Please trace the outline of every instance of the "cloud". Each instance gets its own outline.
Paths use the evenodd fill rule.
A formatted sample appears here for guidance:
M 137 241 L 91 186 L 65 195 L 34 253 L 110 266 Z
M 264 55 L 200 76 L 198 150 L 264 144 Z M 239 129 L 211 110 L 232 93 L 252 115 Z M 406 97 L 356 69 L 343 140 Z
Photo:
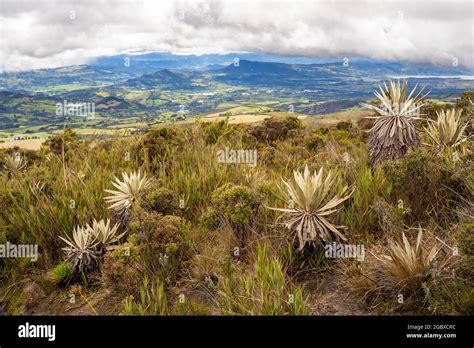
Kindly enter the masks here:
M 471 0 L 437 1 L 420 0 L 414 1 L 382 1 L 315 0 L 239 1 L 235 0 L 207 1 L 101 0 L 68 1 L 50 0 L 40 2 L 17 0 L 3 0 L 0 6 L 0 60 L 5 70 L 18 70 L 45 68 L 84 63 L 97 56 L 115 54 L 131 51 L 166 51 L 188 54 L 243 52 L 256 52 L 280 55 L 341 58 L 361 57 L 451 65 L 456 61 L 459 65 L 474 68 L 473 5 Z

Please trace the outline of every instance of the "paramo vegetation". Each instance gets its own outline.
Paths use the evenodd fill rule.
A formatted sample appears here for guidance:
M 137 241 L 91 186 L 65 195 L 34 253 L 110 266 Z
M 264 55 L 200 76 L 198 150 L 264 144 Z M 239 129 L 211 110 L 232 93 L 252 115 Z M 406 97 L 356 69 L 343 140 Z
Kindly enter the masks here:
M 0 258 L 0 296 L 8 313 L 150 315 L 290 315 L 327 314 L 325 301 L 337 308 L 345 305 L 344 298 L 324 296 L 336 283 L 358 308 L 338 311 L 348 314 L 474 314 L 473 270 L 474 266 L 474 144 L 473 139 L 474 91 L 466 91 L 456 102 L 437 105 L 402 81 L 380 86 L 376 101 L 366 104 L 368 118 L 355 122 L 345 121 L 330 127 L 320 126 L 316 117 L 302 120 L 296 117 L 266 119 L 258 125 L 230 124 L 225 121 L 169 125 L 149 130 L 146 134 L 105 140 L 78 137 L 70 128 L 50 139 L 38 152 L 15 149 L 1 150 L 0 244 L 37 244 L 40 253 L 36 263 L 27 258 Z M 225 148 L 257 150 L 257 164 L 254 168 L 243 163 L 218 163 L 216 153 Z M 334 243 L 364 246 L 364 259 L 349 257 L 326 258 L 325 247 Z

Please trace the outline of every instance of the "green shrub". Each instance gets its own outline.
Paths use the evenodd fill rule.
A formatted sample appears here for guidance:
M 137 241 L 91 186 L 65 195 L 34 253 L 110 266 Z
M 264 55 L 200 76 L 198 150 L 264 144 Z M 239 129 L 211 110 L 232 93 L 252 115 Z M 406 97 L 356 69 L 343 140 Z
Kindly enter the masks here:
M 212 207 L 208 207 L 202 214 L 200 218 L 200 226 L 205 229 L 208 230 L 215 230 L 219 227 L 220 223 L 220 219 L 218 211 L 214 208 Z
M 410 212 L 405 215 L 405 222 L 410 224 L 426 222 L 430 217 L 441 226 L 447 228 L 457 221 L 458 217 L 456 212 L 459 206 L 472 199 L 473 175 L 469 172 L 474 166 L 474 162 L 467 156 L 460 160 L 454 162 L 450 159 L 441 158 L 424 148 L 408 151 L 403 159 L 389 163 L 384 163 L 383 169 L 388 179 L 393 183 L 392 198 L 394 204 L 403 204 L 403 208 Z
M 351 121 L 341 121 L 336 124 L 336 128 L 339 130 L 344 130 L 348 131 L 352 129 L 353 126 Z
M 274 117 L 268 118 L 263 121 L 262 125 L 256 126 L 250 129 L 249 134 L 255 138 L 258 142 L 270 144 L 278 140 L 283 140 L 287 139 L 297 131 L 304 128 L 303 124 L 299 118 L 293 116 L 282 119 Z
M 155 166 L 165 158 L 166 158 L 169 153 L 171 148 L 180 149 L 184 146 L 184 133 L 181 129 L 174 127 L 165 127 L 151 130 L 142 137 L 138 144 L 134 147 L 133 152 L 142 160 L 147 160 L 153 162 Z
M 222 120 L 215 122 L 205 122 L 201 123 L 201 128 L 204 135 L 204 139 L 206 144 L 216 144 L 220 138 L 228 132 L 229 132 L 227 120 Z
M 142 262 L 150 277 L 159 276 L 167 284 L 173 283 L 177 278 L 181 269 L 185 266 L 185 261 L 187 261 L 191 255 L 191 246 L 189 234 L 190 228 L 190 224 L 180 217 L 169 215 L 165 216 L 152 212 L 139 211 L 132 219 L 130 226 L 130 233 L 136 233 L 141 244 L 141 252 Z
M 436 101 L 432 101 L 428 100 L 424 103 L 426 104 L 421 108 L 420 112 L 422 115 L 426 115 L 429 119 L 436 120 L 437 118 L 437 112 L 439 112 L 450 109 L 454 106 L 450 103 L 443 103 Z
M 67 127 L 62 134 L 56 135 L 48 139 L 45 143 L 49 148 L 52 153 L 58 155 L 63 153 L 63 149 L 65 153 L 77 148 L 77 137 L 76 133 L 72 130 Z
M 305 139 L 305 146 L 308 150 L 316 152 L 317 151 L 322 148 L 323 148 L 326 143 L 326 141 L 324 137 L 320 135 L 315 134 L 310 137 Z
M 254 224 L 254 220 L 259 204 L 259 199 L 255 193 L 250 188 L 229 183 L 227 183 L 214 191 L 211 198 L 211 203 L 213 207 L 218 213 L 221 221 L 228 223 L 240 243 L 240 247 L 244 248 L 249 229 L 249 226 Z
M 393 184 L 393 188 L 392 195 L 395 202 L 403 201 L 403 207 L 411 209 L 409 222 L 420 221 L 425 221 L 429 216 L 430 210 L 437 204 L 437 200 L 443 198 L 439 196 L 443 192 L 441 168 L 436 157 L 430 152 L 422 147 L 418 149 L 408 151 L 403 159 L 393 162 L 385 162 L 382 167 L 387 177 Z
M 425 296 L 423 301 L 428 310 L 434 314 L 465 315 L 474 315 L 474 288 L 471 281 L 471 284 L 461 279 L 446 279 L 439 282 L 434 286 L 429 288 L 425 286 L 424 288 Z
M 249 225 L 256 212 L 259 202 L 257 195 L 250 189 L 244 186 L 240 186 L 229 183 L 220 187 L 212 193 L 211 202 L 212 204 L 218 212 L 224 216 L 230 223 L 237 225 Z
M 144 201 L 146 206 L 158 213 L 165 215 L 170 215 L 176 213 L 179 207 L 178 202 L 178 197 L 173 191 L 166 188 L 160 187 L 156 187 L 145 194 Z
M 462 259 L 460 267 L 461 276 L 472 280 L 474 277 L 474 222 L 467 222 L 459 225 L 456 230 L 456 234 L 458 245 L 458 249 Z
M 259 196 L 268 197 L 273 197 L 277 196 L 278 192 L 276 189 L 276 184 L 272 182 L 264 181 L 259 181 L 256 186 L 256 192 Z
M 139 290 L 143 275 L 143 267 L 141 257 L 142 253 L 141 252 L 142 248 L 139 244 L 138 239 L 136 235 L 130 235 L 130 236 L 127 242 L 118 246 L 112 251 L 106 253 L 104 258 L 102 270 L 102 279 L 105 286 L 121 294 L 136 294 Z
M 470 152 L 465 155 L 460 155 L 459 159 L 454 164 L 452 170 L 445 170 L 446 176 L 449 176 L 450 184 L 450 188 L 468 200 L 471 200 L 474 195 L 474 152 Z

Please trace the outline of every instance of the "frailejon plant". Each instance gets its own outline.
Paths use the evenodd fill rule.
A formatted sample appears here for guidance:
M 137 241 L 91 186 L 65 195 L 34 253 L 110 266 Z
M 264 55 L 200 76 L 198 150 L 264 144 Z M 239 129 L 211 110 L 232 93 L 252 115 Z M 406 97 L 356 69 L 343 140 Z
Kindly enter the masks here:
M 270 209 L 283 212 L 284 225 L 293 233 L 298 240 L 298 250 L 302 250 L 307 243 L 324 242 L 331 242 L 338 239 L 347 240 L 343 233 L 344 226 L 339 226 L 330 221 L 328 218 L 339 210 L 338 206 L 350 197 L 353 193 L 346 194 L 349 190 L 348 186 L 344 186 L 341 190 L 337 190 L 337 177 L 331 170 L 325 176 L 321 167 L 319 172 L 311 174 L 307 166 L 305 166 L 304 172 L 294 171 L 294 182 L 287 181 L 283 180 L 288 196 L 295 206 L 290 208 L 270 208 Z
M 75 271 L 83 272 L 93 268 L 97 261 L 98 255 L 97 247 L 99 243 L 99 241 L 89 225 L 84 226 L 86 227 L 77 226 L 73 229 L 72 238 L 68 236 L 64 237 L 60 236 L 60 238 L 68 245 L 62 249 L 66 254 L 68 259 L 73 263 L 73 267 Z
M 450 109 L 452 110 L 442 110 L 441 112 L 437 112 L 437 120 L 435 121 L 429 120 L 428 126 L 425 130 L 430 139 L 432 144 L 442 150 L 445 148 L 456 148 L 463 144 L 468 139 L 464 134 L 467 124 L 461 125 L 461 116 L 462 110 Z
M 104 198 L 108 204 L 110 204 L 108 208 L 115 211 L 116 215 L 123 221 L 129 216 L 132 207 L 139 199 L 144 190 L 150 185 L 150 180 L 146 179 L 146 174 L 143 175 L 139 172 L 133 172 L 129 174 L 123 171 L 122 176 L 123 180 L 122 181 L 115 177 L 115 182 L 112 182 L 113 186 L 118 190 L 104 190 L 111 195 Z
M 89 270 L 94 266 L 97 260 L 106 250 L 110 250 L 114 248 L 113 244 L 117 243 L 120 239 L 124 236 L 125 232 L 118 234 L 119 224 L 111 225 L 110 219 L 98 221 L 94 219 L 92 225 L 86 224 L 86 226 L 77 226 L 73 229 L 72 240 L 69 236 L 63 237 L 59 237 L 68 245 L 62 249 L 66 252 L 69 261 L 70 259 L 73 263 L 74 270 L 81 272 Z
M 414 245 L 409 242 L 404 233 L 402 233 L 402 241 L 397 241 L 389 240 L 387 250 L 387 254 L 375 255 L 386 275 L 385 280 L 390 283 L 389 288 L 395 286 L 401 289 L 407 289 L 414 292 L 421 288 L 422 283 L 426 281 L 430 274 L 431 266 L 439 251 L 438 246 L 433 246 L 429 251 L 423 243 L 423 233 L 420 226 L 416 241 Z
M 3 160 L 3 166 L 6 171 L 10 174 L 16 174 L 22 171 L 26 168 L 26 163 L 23 158 L 19 153 L 17 153 L 11 156 L 5 156 Z
M 119 234 L 118 232 L 119 224 L 114 224 L 112 227 L 110 219 L 104 220 L 103 219 L 98 221 L 94 219 L 92 223 L 91 229 L 91 233 L 95 236 L 99 243 L 99 247 L 104 250 L 111 250 L 114 248 L 114 244 L 118 242 L 124 236 L 126 232 Z
M 367 142 L 368 149 L 372 160 L 372 164 L 375 166 L 386 160 L 396 160 L 402 158 L 409 149 L 420 146 L 421 142 L 413 121 L 421 118 L 417 117 L 420 109 L 424 104 L 420 101 L 427 95 L 421 96 L 422 91 L 413 97 L 416 87 L 407 95 L 407 82 L 397 83 L 390 81 L 389 85 L 379 86 L 380 93 L 377 91 L 374 93 L 381 105 L 379 106 L 363 103 L 361 105 L 376 112 L 378 116 L 366 117 L 375 119 L 375 123 L 369 131 L 369 136 Z

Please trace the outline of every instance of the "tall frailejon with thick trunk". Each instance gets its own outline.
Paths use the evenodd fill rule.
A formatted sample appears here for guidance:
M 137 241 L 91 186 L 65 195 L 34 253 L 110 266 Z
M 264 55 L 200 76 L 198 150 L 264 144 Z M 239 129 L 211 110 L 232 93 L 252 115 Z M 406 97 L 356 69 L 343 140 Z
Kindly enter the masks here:
M 407 83 L 405 80 L 403 83 L 390 81 L 389 85 L 379 86 L 380 92 L 376 91 L 375 94 L 380 104 L 378 107 L 370 104 L 362 103 L 361 105 L 378 113 L 373 117 L 367 117 L 375 119 L 374 126 L 370 129 L 367 144 L 369 152 L 373 165 L 376 166 L 386 160 L 396 160 L 402 158 L 409 149 L 420 146 L 421 142 L 413 121 L 419 119 L 418 115 L 420 108 L 424 105 L 421 101 L 421 91 L 413 97 L 416 87 L 407 95 Z

